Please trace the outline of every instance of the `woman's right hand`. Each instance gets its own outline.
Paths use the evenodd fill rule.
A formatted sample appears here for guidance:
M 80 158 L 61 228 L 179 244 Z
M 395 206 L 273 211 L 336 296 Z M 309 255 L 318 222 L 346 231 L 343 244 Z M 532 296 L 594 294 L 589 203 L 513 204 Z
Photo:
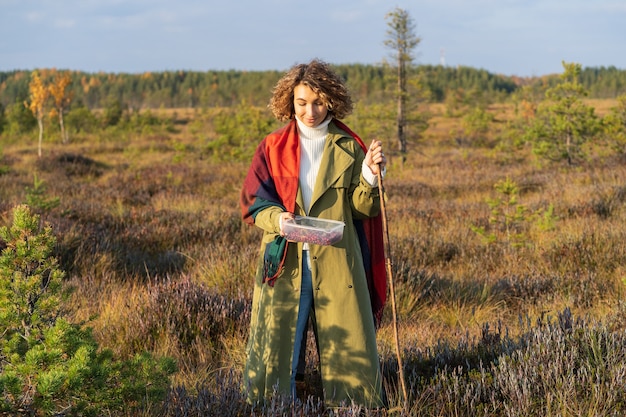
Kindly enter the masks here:
M 284 236 L 283 226 L 283 222 L 286 220 L 295 218 L 295 215 L 292 213 L 286 212 L 282 212 L 279 216 L 279 221 L 280 235 L 283 236 Z
M 387 161 L 383 152 L 382 147 L 382 142 L 377 140 L 373 140 L 366 154 L 365 159 L 365 163 L 369 168 L 374 175 L 377 175 L 380 169 L 383 173 Z

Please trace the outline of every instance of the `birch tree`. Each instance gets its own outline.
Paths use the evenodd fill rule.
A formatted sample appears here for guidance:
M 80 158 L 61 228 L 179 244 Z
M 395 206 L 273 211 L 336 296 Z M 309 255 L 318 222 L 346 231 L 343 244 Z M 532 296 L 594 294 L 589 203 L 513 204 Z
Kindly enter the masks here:
M 49 87 L 49 92 L 52 97 L 53 103 L 53 108 L 51 113 L 51 117 L 55 116 L 58 117 L 61 134 L 63 143 L 66 144 L 69 140 L 67 131 L 64 125 L 64 114 L 68 109 L 72 99 L 72 92 L 67 90 L 71 82 L 71 77 L 69 72 L 61 73 L 57 72 L 52 83 Z
M 45 107 L 50 92 L 41 79 L 37 71 L 33 71 L 29 85 L 29 99 L 23 104 L 32 112 L 36 119 L 39 127 L 38 150 L 38 156 L 42 157 L 43 124 L 43 120 L 45 115 Z

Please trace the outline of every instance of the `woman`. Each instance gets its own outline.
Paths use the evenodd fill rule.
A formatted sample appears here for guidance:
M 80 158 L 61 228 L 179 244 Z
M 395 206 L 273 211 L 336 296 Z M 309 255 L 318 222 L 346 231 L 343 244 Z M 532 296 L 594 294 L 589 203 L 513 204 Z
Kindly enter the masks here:
M 293 395 L 300 348 L 310 314 L 316 337 L 326 405 L 355 403 L 370 407 L 382 406 L 382 383 L 375 334 L 375 324 L 381 315 L 386 293 L 379 212 L 380 203 L 376 176 L 386 163 L 381 143 L 375 139 L 367 149 L 359 137 L 338 120 L 352 112 L 352 101 L 341 78 L 324 62 L 314 60 L 307 64 L 294 65 L 276 84 L 269 106 L 279 120 L 288 122 L 285 126 L 267 136 L 258 146 L 242 190 L 241 204 L 244 221 L 264 229 L 253 297 L 252 316 L 244 378 L 249 400 L 253 402 L 269 397 L 276 387 L 279 392 Z M 284 241 L 282 223 L 297 214 L 346 222 L 342 240 L 330 246 Z

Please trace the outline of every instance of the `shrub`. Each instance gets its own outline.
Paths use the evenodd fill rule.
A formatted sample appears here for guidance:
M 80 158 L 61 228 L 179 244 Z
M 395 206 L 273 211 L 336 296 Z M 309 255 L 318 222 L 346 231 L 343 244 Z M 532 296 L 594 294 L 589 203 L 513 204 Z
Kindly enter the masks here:
M 107 104 L 104 110 L 102 121 L 102 126 L 105 128 L 117 125 L 121 121 L 124 112 L 124 108 L 121 102 L 115 99 L 111 99 Z
M 21 102 L 17 102 L 7 107 L 6 112 L 6 127 L 3 132 L 4 134 L 13 135 L 17 135 L 32 132 L 37 125 L 37 121 L 30 110 Z
M 71 109 L 66 116 L 65 119 L 68 129 L 71 129 L 72 133 L 94 133 L 99 128 L 98 124 L 98 120 L 95 114 L 90 111 L 86 106 L 82 105 Z
M 5 107 L 0 102 L 0 133 L 1 135 L 7 123 L 5 111 Z
M 246 161 L 250 160 L 258 144 L 262 138 L 275 128 L 275 120 L 265 111 L 250 106 L 245 103 L 241 103 L 236 109 L 221 112 L 214 118 L 215 130 L 219 137 L 215 140 L 209 142 L 206 146 L 207 151 L 215 160 L 222 161 Z

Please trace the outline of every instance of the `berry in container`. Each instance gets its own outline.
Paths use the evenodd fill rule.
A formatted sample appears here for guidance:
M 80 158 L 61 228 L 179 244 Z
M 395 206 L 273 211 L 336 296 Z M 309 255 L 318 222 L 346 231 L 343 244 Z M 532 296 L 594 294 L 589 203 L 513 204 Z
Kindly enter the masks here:
M 330 220 L 306 216 L 297 216 L 293 219 L 283 220 L 283 228 L 284 236 L 288 241 L 306 242 L 311 244 L 326 245 L 332 245 L 342 239 L 345 223 L 341 221 Z

